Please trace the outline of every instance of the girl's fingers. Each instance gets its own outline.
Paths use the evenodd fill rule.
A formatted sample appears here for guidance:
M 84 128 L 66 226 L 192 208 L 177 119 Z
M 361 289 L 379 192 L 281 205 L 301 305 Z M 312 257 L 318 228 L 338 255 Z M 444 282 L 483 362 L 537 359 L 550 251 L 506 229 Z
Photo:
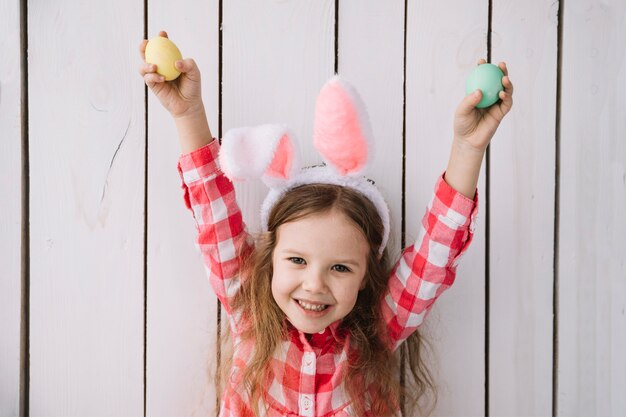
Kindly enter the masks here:
M 165 82 L 165 81 L 164 77 L 156 73 L 149 73 L 144 76 L 144 81 L 148 87 L 152 88 L 155 84 L 157 84 Z
M 163 37 L 168 38 L 168 36 L 167 32 L 163 31 L 160 31 L 158 35 L 158 36 L 162 36 Z
M 198 71 L 197 66 L 195 62 L 192 58 L 189 58 L 185 59 L 179 60 L 175 62 L 175 68 L 183 73 L 194 72 Z
M 502 101 L 501 106 L 505 113 L 512 107 L 512 96 L 514 91 L 514 87 L 508 75 L 505 75 L 502 79 L 502 83 L 504 90 L 499 93 L 499 97 Z
M 482 98 L 482 90 L 478 89 L 470 94 L 464 97 L 457 109 L 457 114 L 459 115 L 466 116 L 471 114 Z
M 512 95 L 514 90 L 513 84 L 512 83 L 507 75 L 502 78 L 502 82 L 504 89 L 504 90 L 508 95 Z
M 200 80 L 200 73 L 196 63 L 192 58 L 188 58 L 181 60 L 175 62 L 175 68 L 182 73 L 186 74 L 186 78 L 192 81 L 199 82 Z
M 503 115 L 507 114 L 512 107 L 513 102 L 512 99 L 512 93 L 507 91 L 501 91 L 499 94 L 499 98 L 502 100 L 499 106 L 499 107 L 503 113 Z
M 153 73 L 156 72 L 156 67 L 154 64 L 146 63 L 140 67 L 139 72 L 142 77 L 149 73 Z
M 508 74 L 508 69 L 505 62 L 499 62 L 498 66 L 502 71 L 505 76 L 509 75 Z
M 482 58 L 478 60 L 477 65 L 481 65 L 486 63 L 486 60 Z

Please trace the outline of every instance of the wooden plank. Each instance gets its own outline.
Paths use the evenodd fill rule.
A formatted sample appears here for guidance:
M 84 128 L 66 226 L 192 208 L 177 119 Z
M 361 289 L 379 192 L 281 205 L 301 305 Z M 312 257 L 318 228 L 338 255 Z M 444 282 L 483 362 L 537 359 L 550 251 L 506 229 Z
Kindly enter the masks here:
M 0 3 L 0 47 L 3 57 L 0 61 L 0 130 L 2 137 L 0 141 L 0 185 L 3 195 L 0 201 L 0 263 L 3 271 L 0 275 L 0 327 L 2 331 L 0 342 L 0 416 L 18 416 L 20 412 L 20 333 L 21 311 L 21 265 L 22 181 L 21 98 L 20 45 L 20 2 L 15 0 Z
M 626 239 L 626 141 L 626 120 L 623 115 L 626 104 L 626 5 L 623 1 L 601 2 L 566 2 L 564 10 L 562 71 L 559 240 L 558 377 L 558 415 L 579 416 L 596 415 L 611 416 L 626 415 L 626 398 L 623 393 L 626 382 Z
M 406 221 L 407 244 L 415 239 L 421 217 L 431 197 L 436 178 L 446 169 L 453 134 L 452 125 L 454 111 L 464 95 L 465 77 L 480 57 L 486 57 L 488 5 L 486 0 L 469 7 L 462 0 L 431 2 L 409 2 L 407 14 L 406 101 Z M 439 385 L 439 400 L 434 415 L 441 416 L 484 415 L 485 319 L 485 181 L 484 169 L 479 181 L 480 210 L 478 222 L 472 247 L 464 257 L 458 269 L 456 283 L 437 303 L 422 328 L 436 352 L 433 359 L 435 377 Z
M 392 258 L 399 257 L 402 207 L 402 155 L 404 56 L 404 0 L 395 0 L 382 3 L 374 0 L 361 1 L 355 0 L 345 0 L 339 2 L 338 73 L 351 83 L 359 92 L 367 108 L 375 141 L 374 154 L 368 176 L 374 180 L 386 199 L 390 208 L 392 228 L 388 249 Z
M 516 90 L 513 109 L 502 124 L 491 146 L 490 276 L 489 381 L 489 414 L 494 415 L 550 415 L 552 411 L 553 283 L 555 160 L 555 145 L 558 3 L 533 2 L 529 3 L 506 0 L 500 0 L 493 3 L 492 63 L 507 61 L 512 81 L 521 88 Z
M 269 123 L 284 123 L 290 127 L 299 141 L 303 164 L 308 165 L 321 162 L 321 158 L 312 147 L 312 134 L 315 100 L 324 82 L 333 75 L 335 54 L 334 47 L 334 2 L 330 0 L 312 2 L 304 0 L 285 2 L 258 3 L 239 0 L 224 2 L 223 91 L 223 120 L 224 132 L 231 128 Z M 257 182 L 236 185 L 238 200 L 250 231 L 259 231 L 259 207 L 268 189 Z
M 214 379 L 216 361 L 217 301 L 209 285 L 199 252 L 195 244 L 197 233 L 190 214 L 183 203 L 180 177 L 176 169 L 178 158 L 181 152 L 174 123 L 170 115 L 160 104 L 153 94 L 149 91 L 148 114 L 149 157 L 148 168 L 148 213 L 147 362 L 146 413 L 151 416 L 196 415 L 213 415 L 216 402 Z M 149 2 L 148 17 L 148 38 L 156 36 L 160 30 L 166 30 L 169 36 L 179 47 L 184 57 L 192 57 L 202 72 L 203 99 L 212 133 L 218 135 L 218 54 L 219 42 L 218 1 L 185 0 L 177 2 Z
M 30 414 L 72 416 L 143 415 L 144 299 L 144 129 L 143 88 L 137 77 L 137 43 L 143 32 L 143 2 L 120 0 L 97 3 L 65 0 L 54 2 L 32 2 L 28 7 L 29 33 L 30 225 L 31 229 Z

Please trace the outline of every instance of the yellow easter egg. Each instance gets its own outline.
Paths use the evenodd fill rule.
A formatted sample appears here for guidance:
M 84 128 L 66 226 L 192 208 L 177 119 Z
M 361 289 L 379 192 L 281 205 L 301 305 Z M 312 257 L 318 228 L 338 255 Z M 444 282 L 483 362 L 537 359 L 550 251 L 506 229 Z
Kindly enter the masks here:
M 166 37 L 157 36 L 148 41 L 145 51 L 146 62 L 157 65 L 156 72 L 161 75 L 164 76 L 166 81 L 170 81 L 176 79 L 181 73 L 175 68 L 174 63 L 182 58 L 181 52 L 175 44 Z

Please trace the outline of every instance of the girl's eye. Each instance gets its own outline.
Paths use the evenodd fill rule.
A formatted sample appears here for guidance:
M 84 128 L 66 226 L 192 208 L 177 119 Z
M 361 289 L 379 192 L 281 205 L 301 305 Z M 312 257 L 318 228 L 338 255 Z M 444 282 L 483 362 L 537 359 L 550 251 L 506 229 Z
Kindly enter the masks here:
M 351 272 L 351 270 L 347 267 L 343 265 L 339 264 L 332 266 L 332 269 L 337 272 L 343 273 L 347 272 Z
M 303 265 L 306 263 L 304 259 L 299 257 L 291 257 L 287 259 L 293 263 L 299 265 Z

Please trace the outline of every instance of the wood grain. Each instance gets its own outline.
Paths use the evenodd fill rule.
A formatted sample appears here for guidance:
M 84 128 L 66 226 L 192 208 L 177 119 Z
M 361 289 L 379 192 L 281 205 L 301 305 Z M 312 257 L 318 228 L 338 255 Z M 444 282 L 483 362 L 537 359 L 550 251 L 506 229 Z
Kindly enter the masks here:
M 491 415 L 523 415 L 546 416 L 552 413 L 552 374 L 554 219 L 556 116 L 557 36 L 558 2 L 538 2 L 533 7 L 513 1 L 501 0 L 493 3 L 492 63 L 506 61 L 515 86 L 514 107 L 500 127 L 491 144 L 490 199 L 490 248 L 489 409 Z
M 261 3 L 233 0 L 224 3 L 223 106 L 223 126 L 225 132 L 232 128 L 270 123 L 283 123 L 291 128 L 298 140 L 304 166 L 320 163 L 322 159 L 312 147 L 312 132 L 315 101 L 318 93 L 324 82 L 334 74 L 334 2 L 329 0 L 312 2 L 304 0 L 268 2 Z M 259 209 L 268 189 L 258 181 L 236 185 L 237 199 L 241 206 L 244 218 L 251 232 L 259 232 Z
M 176 167 L 181 151 L 174 123 L 171 117 L 150 91 L 148 103 L 148 228 L 147 367 L 146 412 L 152 416 L 201 416 L 213 415 L 216 401 L 214 378 L 217 356 L 216 340 L 217 332 L 217 300 L 209 284 L 199 251 L 196 246 L 197 232 L 191 214 L 184 205 L 180 178 Z M 185 0 L 176 2 L 149 2 L 148 17 L 148 39 L 155 36 L 164 29 L 181 50 L 184 58 L 194 58 L 202 74 L 203 99 L 212 133 L 218 135 L 218 42 L 219 36 L 218 1 Z
M 172 119 L 150 94 L 146 116 L 143 84 L 137 74 L 140 59 L 136 49 L 144 30 L 144 2 L 117 0 L 84 4 L 76 0 L 28 3 L 30 236 L 22 233 L 19 1 L 0 4 L 0 180 L 4 197 L 0 199 L 0 331 L 0 415 L 19 414 L 20 352 L 21 240 L 30 245 L 30 415 L 211 415 L 217 400 L 212 376 L 216 364 L 217 304 L 195 245 L 195 228 L 182 200 L 176 164 L 180 152 Z M 492 61 L 507 60 L 516 89 L 514 109 L 500 128 L 491 147 L 490 238 L 487 255 L 485 171 L 479 181 L 480 210 L 474 243 L 460 264 L 456 284 L 439 301 L 423 327 L 434 348 L 429 357 L 440 389 L 436 416 L 499 415 L 551 415 L 553 404 L 557 415 L 626 415 L 626 312 L 626 121 L 624 114 L 626 90 L 626 5 L 619 1 L 529 2 L 498 0 L 492 3 Z M 305 165 L 321 162 L 311 143 L 314 102 L 323 83 L 333 75 L 337 51 L 338 71 L 358 88 L 369 110 L 378 150 L 370 174 L 390 202 L 393 223 L 392 252 L 400 247 L 400 231 L 405 224 L 406 244 L 411 244 L 436 180 L 445 168 L 451 144 L 453 112 L 464 94 L 465 78 L 479 57 L 487 58 L 488 0 L 468 4 L 459 0 L 424 2 L 341 0 L 335 17 L 335 1 L 223 1 L 223 26 L 219 27 L 219 1 L 184 0 L 173 5 L 148 0 L 148 36 L 165 28 L 186 57 L 194 57 L 203 74 L 203 98 L 213 133 L 265 123 L 287 123 L 298 136 Z M 259 183 L 237 184 L 238 198 L 251 233 L 259 230 L 258 209 L 268 190 Z M 563 7 L 562 43 L 557 46 L 557 8 Z M 490 306 L 485 299 L 486 268 L 490 275 Z M 404 20 L 406 3 L 406 76 L 404 81 Z M 552 397 L 552 369 L 556 369 L 556 398 Z M 219 29 L 223 35 L 223 56 L 219 63 Z M 406 80 L 406 115 L 403 121 L 403 84 Z M 556 337 L 553 341 L 553 308 L 557 314 Z M 556 275 L 557 304 L 553 305 L 553 280 Z M 557 97 L 557 75 L 561 75 L 561 97 Z M 221 91 L 223 103 L 221 118 L 218 100 Z M 339 26 L 335 52 L 335 19 Z M 488 308 L 491 327 L 484 322 Z M 402 151 L 404 122 L 406 150 Z M 144 307 L 147 324 L 144 344 Z
M 368 112 L 374 138 L 374 155 L 367 173 L 385 197 L 390 209 L 392 235 L 387 248 L 394 259 L 400 252 L 400 241 L 402 206 L 403 99 L 404 19 L 404 2 L 400 0 L 389 1 L 384 3 L 373 0 L 363 1 L 349 0 L 340 2 L 339 16 L 338 73 L 356 88 L 364 102 Z
M 20 347 L 22 248 L 22 140 L 21 131 L 22 125 L 21 102 L 20 41 L 20 1 L 9 1 L 0 3 L 0 50 L 3 56 L 0 62 L 0 186 L 3 195 L 0 201 L 0 263 L 2 270 L 0 277 L 0 328 L 2 332 L 0 339 L 0 416 L 19 416 L 20 386 Z
M 30 415 L 92 416 L 101 415 L 143 415 L 144 237 L 144 143 L 143 88 L 137 76 L 137 41 L 142 35 L 143 2 L 120 0 L 96 3 L 65 0 L 54 2 L 33 2 L 28 9 L 29 31 L 30 177 L 31 314 L 30 341 Z
M 409 2 L 407 24 L 406 91 L 406 223 L 407 245 L 415 239 L 424 212 L 431 198 L 435 182 L 446 168 L 453 136 L 452 123 L 455 109 L 464 96 L 466 75 L 480 57 L 486 57 L 486 38 L 488 11 L 488 1 L 475 2 L 471 8 L 463 1 L 441 1 L 437 2 Z M 484 167 L 479 180 L 479 208 L 478 221 L 472 246 L 463 258 L 457 271 L 457 279 L 453 287 L 439 299 L 422 328 L 429 337 L 435 353 L 431 360 L 435 366 L 435 376 L 439 386 L 439 400 L 435 416 L 450 416 L 484 415 L 485 364 L 485 178 Z
M 618 1 L 602 2 L 566 2 L 564 11 L 561 114 L 561 133 L 559 222 L 558 375 L 558 414 L 577 416 L 597 415 L 610 416 L 626 415 L 626 399 L 623 388 L 626 384 L 626 220 L 624 216 L 626 201 L 626 121 L 623 114 L 626 103 L 626 3 Z

